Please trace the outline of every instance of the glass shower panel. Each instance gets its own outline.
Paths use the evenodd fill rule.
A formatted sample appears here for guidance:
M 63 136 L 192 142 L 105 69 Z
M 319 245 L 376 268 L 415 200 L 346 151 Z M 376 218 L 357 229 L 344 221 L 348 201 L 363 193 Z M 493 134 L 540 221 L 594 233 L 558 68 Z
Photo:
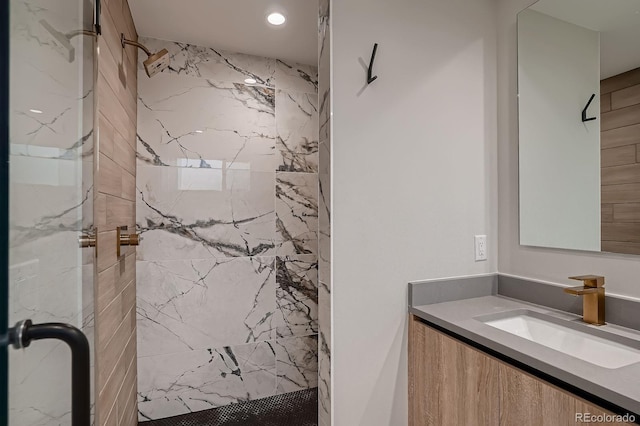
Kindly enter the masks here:
M 81 329 L 93 346 L 94 313 L 93 308 L 94 248 L 79 248 L 79 237 L 93 234 L 93 203 L 94 37 L 80 34 L 80 30 L 93 30 L 93 2 L 78 0 L 10 0 L 10 112 L 9 325 L 30 318 L 34 323 L 53 322 L 67 323 Z M 63 341 L 36 341 L 27 349 L 9 350 L 9 424 L 18 426 L 43 425 L 67 425 L 71 423 L 71 358 L 69 349 Z

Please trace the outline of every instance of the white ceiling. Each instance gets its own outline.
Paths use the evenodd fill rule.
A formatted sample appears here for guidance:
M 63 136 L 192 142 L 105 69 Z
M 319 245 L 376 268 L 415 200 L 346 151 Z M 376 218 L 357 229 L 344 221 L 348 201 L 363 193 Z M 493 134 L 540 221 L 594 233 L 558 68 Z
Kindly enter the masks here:
M 540 0 L 530 8 L 567 22 L 600 32 L 601 52 L 601 79 L 603 79 L 640 67 L 640 0 Z
M 128 0 L 139 35 L 167 40 L 187 43 L 224 50 L 274 58 L 311 65 L 317 65 L 318 33 L 318 0 Z M 287 18 L 287 22 L 280 27 L 273 27 L 266 22 L 266 15 L 274 11 L 282 12 Z

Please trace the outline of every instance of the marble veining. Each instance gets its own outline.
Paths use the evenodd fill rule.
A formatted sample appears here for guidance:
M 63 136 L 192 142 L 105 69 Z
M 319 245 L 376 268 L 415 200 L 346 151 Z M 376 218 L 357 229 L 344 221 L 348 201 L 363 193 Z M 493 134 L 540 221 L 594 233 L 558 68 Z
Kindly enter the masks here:
M 78 236 L 93 229 L 93 108 L 93 41 L 89 38 L 74 40 L 75 54 L 71 62 L 41 23 L 45 21 L 62 33 L 83 27 L 84 23 L 79 21 L 78 4 L 73 2 L 57 2 L 54 8 L 48 0 L 11 0 L 10 40 L 11 90 L 9 114 L 10 124 L 10 222 L 9 226 L 10 250 L 10 274 L 9 322 L 13 323 L 29 318 L 36 322 L 64 322 L 81 328 L 88 338 L 92 352 L 94 343 L 93 278 L 93 256 L 78 250 Z M 29 426 L 53 426 L 70 424 L 71 384 L 71 368 L 68 347 L 61 342 L 43 341 L 24 351 L 9 350 L 9 424 Z
M 276 180 L 276 215 L 276 227 L 279 239 L 277 251 L 278 255 L 311 254 L 317 254 L 318 206 L 318 178 L 316 174 L 291 173 L 277 173 Z
M 194 351 L 139 358 L 139 370 L 138 399 L 140 420 L 151 420 L 203 410 L 273 395 L 276 387 L 276 357 L 273 342 L 260 342 L 251 344 L 210 348 Z
M 330 140 L 325 140 L 320 144 L 319 151 L 319 163 L 322 167 L 319 171 L 318 180 L 319 178 L 319 208 L 322 213 L 324 213 L 326 219 L 326 223 L 320 225 L 321 233 L 323 229 L 329 226 L 331 215 L 331 173 L 330 169 L 331 149 L 331 144 Z
M 314 334 L 318 333 L 318 296 L 317 265 L 316 256 L 310 255 L 300 255 L 302 256 L 276 257 L 277 284 L 276 291 L 276 299 L 280 317 L 280 321 L 276 325 L 276 332 L 278 337 L 301 336 Z
M 154 51 L 166 48 L 169 52 L 171 59 L 171 65 L 164 73 L 193 77 L 214 78 L 219 81 L 243 83 L 246 78 L 254 78 L 258 84 L 274 87 L 275 81 L 275 60 L 244 54 L 227 52 L 217 49 L 176 42 L 141 37 L 139 41 Z
M 329 90 L 325 90 L 320 92 L 319 107 L 319 137 L 322 142 L 330 138 L 330 133 L 330 107 L 331 98 Z
M 139 78 L 137 153 L 137 227 L 142 239 L 137 255 L 138 396 L 140 420 L 157 419 L 313 387 L 318 385 L 318 207 L 319 140 L 318 125 L 318 76 L 316 67 L 233 53 L 191 45 L 143 38 L 142 42 L 154 51 L 166 46 L 172 57 L 172 67 L 151 79 Z M 243 82 L 247 77 L 256 79 L 256 85 Z
M 301 93 L 278 90 L 276 94 L 276 99 L 278 107 L 278 113 L 276 117 L 277 139 L 277 146 L 279 153 L 278 171 L 293 172 L 301 172 L 318 173 L 318 122 L 317 93 Z
M 331 355 L 326 336 L 320 332 L 319 337 L 318 370 L 319 415 L 327 425 L 327 420 L 330 419 L 331 407 Z
M 329 426 L 333 423 L 332 418 L 332 355 L 331 351 L 332 333 L 332 314 L 331 239 L 331 143 L 331 99 L 330 76 L 331 17 L 329 0 L 319 0 L 318 52 L 319 50 L 318 77 L 319 109 L 319 157 L 318 178 L 319 182 L 318 275 L 319 289 L 318 298 L 319 302 L 318 323 L 319 328 L 318 379 L 318 418 L 320 426 Z
M 37 185 L 29 185 L 31 190 L 29 195 L 25 197 L 16 193 L 12 198 L 16 203 L 26 203 L 26 197 L 33 197 L 34 193 L 41 193 L 42 198 L 37 202 L 40 206 L 32 220 L 27 219 L 32 213 L 20 214 L 14 210 L 16 214 L 12 216 L 10 226 L 10 246 L 16 247 L 64 232 L 69 232 L 73 233 L 72 237 L 76 237 L 78 232 L 90 232 L 94 224 L 89 223 L 86 229 L 82 213 L 85 203 L 89 203 L 93 193 L 93 185 L 82 194 L 82 198 L 78 200 L 77 191 L 64 190 L 58 191 L 54 188 L 45 190 Z M 67 199 L 63 199 L 64 206 L 57 206 L 54 204 L 61 204 L 59 199 L 53 199 L 52 192 L 58 195 L 65 195 Z M 14 185 L 15 189 L 23 185 Z M 48 210 L 49 213 L 41 214 Z M 27 190 L 23 186 L 21 190 Z M 51 210 L 57 208 L 56 212 Z
M 138 255 L 141 260 L 174 259 L 198 259 L 216 257 L 258 256 L 274 254 L 275 245 L 273 200 L 274 196 L 274 173 L 255 173 L 245 170 L 225 170 L 166 168 L 143 166 L 138 168 L 137 182 L 138 188 L 137 218 L 138 228 L 142 238 L 142 248 Z
M 280 60 L 276 60 L 276 74 L 277 88 L 284 90 L 289 90 L 310 93 L 317 93 L 318 89 L 318 70 L 315 66 L 291 63 Z
M 273 320 L 276 309 L 274 257 L 246 257 L 233 259 L 151 261 L 138 263 L 138 292 L 137 296 L 138 346 L 139 357 L 190 350 L 202 349 L 212 346 L 234 345 L 274 339 L 275 329 Z
M 277 393 L 295 392 L 299 390 L 312 388 L 318 385 L 317 365 L 318 355 L 318 339 L 316 335 L 311 336 L 286 338 L 278 340 L 274 346 L 276 355 Z
M 330 47 L 329 8 L 328 4 L 324 5 L 322 1 L 320 5 L 321 10 L 319 30 L 319 68 L 318 73 L 319 115 L 319 138 L 320 142 L 326 141 L 330 138 L 331 108 L 330 73 Z
M 17 117 L 22 117 L 26 120 L 34 123 L 36 127 L 20 136 L 14 134 L 10 148 L 10 154 L 13 156 L 21 156 L 35 158 L 44 158 L 64 160 L 75 160 L 79 158 L 89 158 L 93 156 L 93 128 L 91 128 L 84 134 L 77 136 L 67 135 L 66 138 L 60 141 L 60 145 L 67 141 L 66 146 L 48 146 L 51 141 L 50 135 L 59 133 L 62 129 L 57 129 L 56 122 L 66 113 L 73 108 L 66 108 L 66 109 L 46 122 L 35 116 L 35 113 L 16 112 L 14 122 L 18 121 Z M 47 144 L 43 146 L 43 142 Z
M 140 79 L 138 126 L 138 160 L 148 165 L 205 168 L 231 168 L 240 165 L 254 171 L 274 171 L 276 130 L 275 121 L 275 92 L 272 88 L 235 83 L 226 83 L 205 79 L 194 79 L 176 78 L 170 75 L 160 75 L 150 79 Z

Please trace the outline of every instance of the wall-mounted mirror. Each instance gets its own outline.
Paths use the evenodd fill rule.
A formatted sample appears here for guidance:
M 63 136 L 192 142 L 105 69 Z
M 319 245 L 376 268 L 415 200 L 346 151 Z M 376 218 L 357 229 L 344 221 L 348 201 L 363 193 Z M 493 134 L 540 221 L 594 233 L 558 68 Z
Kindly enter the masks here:
M 520 241 L 522 245 L 620 253 L 640 254 L 640 0 L 541 0 L 518 14 L 519 167 L 520 209 Z

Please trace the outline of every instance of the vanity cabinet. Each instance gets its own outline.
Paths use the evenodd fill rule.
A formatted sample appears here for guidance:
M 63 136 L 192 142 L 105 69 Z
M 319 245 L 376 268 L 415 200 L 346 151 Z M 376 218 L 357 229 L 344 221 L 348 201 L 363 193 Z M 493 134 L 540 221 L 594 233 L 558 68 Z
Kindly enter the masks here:
M 409 426 L 457 426 L 462 425 L 493 426 L 501 425 L 510 426 L 558 426 L 583 424 L 575 421 L 575 413 L 589 413 L 593 416 L 610 413 L 569 393 L 461 342 L 426 325 L 418 318 L 411 314 L 409 330 Z

